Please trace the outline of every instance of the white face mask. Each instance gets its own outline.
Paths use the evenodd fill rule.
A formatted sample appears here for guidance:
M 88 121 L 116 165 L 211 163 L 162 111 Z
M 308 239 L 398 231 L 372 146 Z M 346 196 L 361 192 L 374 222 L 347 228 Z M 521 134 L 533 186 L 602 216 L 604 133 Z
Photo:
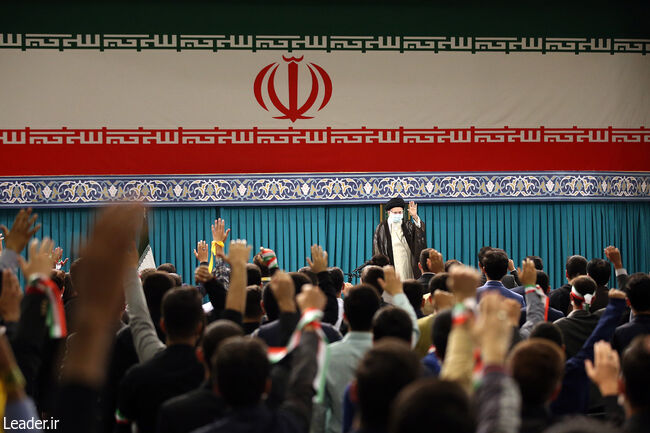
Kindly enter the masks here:
M 403 219 L 403 213 L 397 214 L 390 213 L 388 219 L 390 223 L 400 223 Z

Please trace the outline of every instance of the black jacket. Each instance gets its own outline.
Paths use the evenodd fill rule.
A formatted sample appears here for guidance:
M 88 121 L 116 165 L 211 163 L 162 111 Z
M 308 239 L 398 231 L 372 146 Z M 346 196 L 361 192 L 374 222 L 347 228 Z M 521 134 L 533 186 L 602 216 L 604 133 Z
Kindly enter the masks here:
M 566 359 L 569 359 L 576 355 L 596 327 L 603 312 L 602 310 L 592 313 L 582 310 L 578 310 L 571 313 L 566 317 L 553 322 L 561 329 L 563 335 L 566 348 Z
M 426 248 L 425 231 L 425 225 L 424 221 L 420 220 L 420 228 L 409 218 L 408 219 L 403 220 L 401 227 L 405 238 L 411 252 L 411 261 L 414 279 L 422 276 L 418 266 L 419 258 L 421 251 Z M 394 265 L 394 258 L 392 248 L 392 244 L 388 222 L 385 220 L 378 225 L 375 231 L 373 239 L 373 254 L 381 253 L 389 257 L 390 263 Z
M 158 433 L 187 433 L 206 425 L 222 417 L 226 409 L 226 405 L 222 398 L 216 395 L 212 390 L 209 379 L 199 388 L 166 401 L 162 406 L 158 414 L 158 418 L 157 429 Z

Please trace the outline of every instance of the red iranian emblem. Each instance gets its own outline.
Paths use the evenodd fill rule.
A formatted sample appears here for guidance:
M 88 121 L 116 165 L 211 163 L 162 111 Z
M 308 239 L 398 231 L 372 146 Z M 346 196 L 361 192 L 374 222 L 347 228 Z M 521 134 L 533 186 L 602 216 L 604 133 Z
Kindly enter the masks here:
M 317 111 L 319 111 L 327 105 L 332 95 L 332 85 L 330 77 L 323 68 L 313 63 L 307 63 L 306 65 L 311 76 L 311 90 L 307 99 L 303 104 L 299 106 L 298 97 L 298 63 L 302 61 L 304 56 L 299 58 L 282 56 L 283 60 L 288 63 L 288 107 L 281 102 L 275 90 L 275 76 L 280 64 L 276 62 L 268 65 L 261 70 L 256 77 L 254 83 L 254 92 L 256 100 L 264 109 L 268 111 L 266 104 L 263 97 L 263 85 L 266 75 L 269 74 L 267 82 L 267 86 L 268 97 L 275 108 L 280 111 L 283 115 L 274 117 L 276 119 L 290 119 L 293 123 L 298 119 L 310 119 L 314 117 L 304 115 L 317 101 L 321 88 L 318 77 L 320 76 L 324 93 L 321 105 Z

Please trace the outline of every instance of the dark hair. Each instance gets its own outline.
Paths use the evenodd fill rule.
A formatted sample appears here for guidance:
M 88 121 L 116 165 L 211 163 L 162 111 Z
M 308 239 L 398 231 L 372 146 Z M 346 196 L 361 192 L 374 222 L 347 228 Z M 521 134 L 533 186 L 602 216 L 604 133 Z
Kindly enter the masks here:
M 273 321 L 279 318 L 279 310 L 277 302 L 273 294 L 270 284 L 266 284 L 263 290 L 262 297 L 266 314 L 268 321 Z M 308 276 L 303 273 L 294 272 L 290 272 L 289 275 L 294 283 L 296 295 L 300 293 L 303 285 L 312 283 Z
M 629 277 L 626 288 L 627 295 L 632 308 L 637 312 L 644 312 L 650 310 L 650 276 L 644 273 L 635 273 Z
M 586 258 L 580 255 L 572 255 L 567 259 L 565 267 L 568 278 L 570 280 L 578 276 L 587 274 L 587 262 Z
M 375 344 L 363 357 L 359 363 L 356 373 L 359 407 L 362 427 L 369 429 L 383 429 L 387 425 L 391 405 L 394 399 L 403 388 L 418 378 L 420 370 L 420 365 L 416 354 L 410 350 L 410 346 L 399 340 L 391 339 L 386 339 Z
M 535 338 L 544 339 L 555 343 L 558 347 L 563 348 L 564 346 L 564 340 L 562 331 L 555 323 L 542 321 L 536 324 L 533 328 L 528 338 Z
M 83 258 L 78 258 L 71 263 L 69 273 L 70 273 L 71 285 L 72 291 L 76 291 L 78 292 L 81 276 L 83 264 Z
M 259 267 L 262 278 L 263 277 L 269 277 L 270 275 L 269 269 L 263 262 L 261 255 L 261 253 L 259 253 L 253 256 L 253 263 Z
M 371 331 L 373 318 L 380 307 L 380 299 L 373 287 L 366 284 L 360 284 L 351 288 L 344 299 L 344 313 L 352 331 Z
M 430 252 L 434 249 L 431 248 L 425 248 L 421 252 L 420 251 L 419 262 L 422 268 L 422 273 L 431 272 L 427 265 L 427 260 L 429 257 Z
M 549 276 L 545 272 L 541 270 L 537 270 L 536 273 L 536 285 L 539 285 L 545 293 L 548 293 L 550 289 L 549 282 Z
M 175 266 L 171 263 L 163 263 L 157 267 L 157 271 L 161 271 L 169 273 L 177 273 L 177 270 Z
M 446 309 L 439 312 L 435 315 L 432 326 L 432 342 L 435 348 L 437 357 L 442 361 L 444 361 L 446 353 L 446 349 L 448 341 L 448 337 L 452 326 L 452 309 Z
M 251 263 L 246 263 L 247 282 L 247 286 L 253 285 L 260 286 L 262 277 L 261 271 L 259 267 L 255 264 Z
M 416 312 L 422 308 L 423 293 L 422 285 L 413 279 L 403 281 L 403 289 L 404 293 L 409 301 L 411 305 Z
M 435 420 L 435 433 L 474 433 L 475 427 L 474 414 L 467 394 L 457 382 L 446 380 L 440 380 L 436 378 L 427 378 L 413 382 L 404 388 L 397 396 L 392 406 L 389 428 L 389 433 L 428 433 L 432 431 L 432 424 L 431 420 Z
M 154 268 L 144 268 L 140 273 L 140 278 L 141 282 L 143 282 L 147 276 L 158 271 Z
M 344 281 L 344 276 L 343 272 L 340 268 L 336 267 L 330 267 L 328 269 L 331 280 L 337 294 L 341 292 L 343 287 Z
M 65 304 L 70 298 L 74 297 L 74 290 L 71 276 L 69 272 L 66 272 L 64 278 L 64 290 L 62 295 L 62 299 Z
M 524 258 L 533 261 L 534 265 L 536 270 L 540 270 L 541 272 L 544 268 L 543 267 L 543 261 L 541 258 L 541 257 L 534 255 L 530 256 L 527 256 Z
M 167 292 L 175 286 L 175 282 L 167 272 L 155 271 L 147 275 L 142 284 L 143 288 L 143 292 L 146 299 L 148 309 L 154 325 L 158 325 L 160 318 L 161 306 L 163 298 Z
M 650 362 L 650 335 L 644 334 L 634 338 L 628 347 L 624 352 L 622 362 L 622 371 L 625 382 L 625 394 L 630 403 L 633 408 L 650 410 L 650 394 L 648 391 L 650 388 L 650 376 L 649 372 Z
M 587 263 L 587 274 L 592 277 L 598 286 L 605 286 L 609 281 L 611 274 L 611 264 L 603 259 L 598 258 L 594 258 Z
M 455 259 L 450 259 L 446 261 L 444 265 L 444 270 L 445 272 L 449 272 L 449 270 L 452 266 L 461 264 L 463 263 Z
M 542 405 L 548 402 L 563 378 L 565 357 L 562 349 L 555 344 L 545 339 L 531 338 L 516 345 L 508 358 L 508 363 L 511 374 L 519 386 L 523 405 Z
M 383 254 L 380 253 L 373 255 L 371 259 L 372 265 L 378 266 L 381 267 L 386 266 L 390 264 L 390 260 L 388 256 L 387 256 Z
M 365 284 L 369 284 L 370 286 L 374 287 L 380 297 L 383 293 L 383 290 L 379 284 L 378 281 L 379 278 L 384 279 L 384 272 L 382 268 L 378 266 L 374 265 L 370 265 L 363 268 L 361 275 L 361 283 Z
M 591 277 L 586 275 L 582 275 L 575 278 L 569 283 L 583 296 L 589 294 L 593 295 L 595 293 L 597 286 L 595 281 Z
M 180 287 L 183 285 L 182 280 L 180 275 L 176 273 L 169 273 L 169 276 L 173 279 L 175 288 L 176 287 Z
M 219 393 L 227 404 L 234 407 L 250 406 L 258 404 L 265 389 L 270 370 L 270 366 L 267 356 L 267 347 L 262 341 L 256 338 L 244 337 L 232 337 L 225 340 L 216 351 L 213 364 L 214 380 L 218 389 Z
M 447 292 L 451 292 L 450 291 L 447 285 L 447 282 L 449 275 L 447 272 L 442 272 L 437 274 L 429 280 L 428 287 L 429 292 L 432 296 L 436 290 L 442 290 Z
M 206 329 L 202 339 L 201 345 L 206 363 L 211 370 L 212 364 L 212 359 L 216 351 L 222 342 L 231 337 L 244 335 L 243 329 L 240 326 L 229 320 L 218 320 L 209 324 Z
M 486 253 L 489 251 L 493 250 L 494 248 L 490 246 L 484 246 L 479 250 L 478 254 L 478 258 L 479 264 L 482 264 L 483 259 Z
M 50 278 L 56 285 L 59 289 L 60 290 L 64 290 L 65 272 L 61 270 L 52 269 L 50 273 Z
M 185 338 L 193 336 L 196 332 L 199 325 L 205 321 L 205 317 L 199 291 L 193 287 L 182 287 L 169 290 L 164 296 L 162 302 L 162 315 L 164 322 L 167 336 L 171 338 Z
M 260 318 L 263 314 L 261 303 L 262 299 L 262 292 L 259 286 L 253 285 L 249 285 L 246 289 L 246 301 L 244 317 L 254 319 Z
M 316 285 L 318 285 L 318 279 L 317 274 L 312 271 L 310 267 L 306 266 L 299 269 L 298 272 L 299 273 L 306 275 L 309 280 L 310 280 L 309 284 Z
M 481 262 L 489 280 L 501 280 L 505 276 L 507 272 L 509 259 L 505 251 L 498 249 L 492 249 L 486 252 Z
M 388 337 L 394 337 L 402 340 L 411 345 L 413 325 L 409 316 L 404 310 L 393 306 L 386 306 L 378 310 L 372 321 L 373 341 L 378 341 L 383 338 Z

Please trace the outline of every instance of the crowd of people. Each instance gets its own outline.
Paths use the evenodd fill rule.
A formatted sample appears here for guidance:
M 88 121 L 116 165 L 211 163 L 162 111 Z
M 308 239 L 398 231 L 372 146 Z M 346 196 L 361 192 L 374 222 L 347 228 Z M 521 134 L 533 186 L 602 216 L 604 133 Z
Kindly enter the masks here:
M 0 403 L 5 431 L 196 433 L 239 432 L 291 433 L 550 432 L 650 432 L 650 277 L 645 272 L 628 275 L 617 247 L 607 246 L 603 258 L 568 257 L 566 261 L 566 284 L 552 290 L 541 257 L 527 256 L 518 270 L 504 250 L 487 246 L 478 251 L 478 271 L 431 248 L 423 248 L 414 264 L 401 252 L 420 242 L 424 228 L 412 203 L 407 211 L 414 222 L 402 231 L 387 226 L 377 231 L 389 254 L 377 254 L 362 271 L 360 285 L 345 283 L 342 269 L 332 266 L 323 247 L 312 245 L 307 267 L 284 271 L 274 251 L 261 246 L 255 253 L 245 241 L 230 239 L 226 221 L 219 219 L 212 224 L 212 242 L 200 241 L 191 253 L 197 261 L 193 285 L 184 285 L 173 264 L 165 262 L 156 269 L 140 269 L 135 241 L 144 210 L 138 204 L 104 208 L 78 258 L 72 260 L 66 273 L 62 252 L 49 238 L 33 239 L 40 227 L 30 208 L 19 212 L 11 228 L 2 227 L 0 315 L 4 331 L 0 337 Z M 398 203 L 389 209 L 396 224 L 402 224 Z M 618 287 L 608 288 L 613 264 Z M 26 284 L 21 289 L 17 275 L 20 268 Z

